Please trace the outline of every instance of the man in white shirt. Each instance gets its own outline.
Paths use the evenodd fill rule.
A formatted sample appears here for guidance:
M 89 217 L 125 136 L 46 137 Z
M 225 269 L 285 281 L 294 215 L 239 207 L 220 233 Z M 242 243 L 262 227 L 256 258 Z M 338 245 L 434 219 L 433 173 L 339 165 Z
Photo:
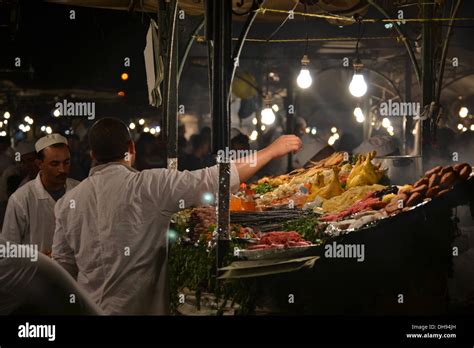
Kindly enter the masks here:
M 38 156 L 37 163 L 40 170 L 35 179 L 25 184 L 12 194 L 9 198 L 2 229 L 2 236 L 7 240 L 21 244 L 36 244 L 42 253 L 51 254 L 53 237 L 55 227 L 54 208 L 57 200 L 80 182 L 68 178 L 70 166 L 70 156 L 66 138 L 58 134 L 50 134 L 36 141 L 35 148 Z
M 216 195 L 218 188 L 218 170 L 217 166 L 189 172 L 182 172 L 165 169 L 152 169 L 139 172 L 132 168 L 135 155 L 135 147 L 126 125 L 121 121 L 111 118 L 104 118 L 94 124 L 89 133 L 92 157 L 100 164 L 91 170 L 89 177 L 58 201 L 55 209 L 56 223 L 52 257 L 73 275 L 84 289 L 106 314 L 140 315 L 169 313 L 169 295 L 167 291 L 167 236 L 171 214 L 180 210 L 180 203 L 184 203 L 186 207 L 201 205 L 201 200 L 206 191 Z M 281 157 L 291 151 L 298 151 L 301 147 L 301 140 L 292 134 L 278 139 L 270 146 L 258 152 L 256 160 L 231 165 L 231 191 L 237 191 L 240 180 L 245 181 L 272 159 Z

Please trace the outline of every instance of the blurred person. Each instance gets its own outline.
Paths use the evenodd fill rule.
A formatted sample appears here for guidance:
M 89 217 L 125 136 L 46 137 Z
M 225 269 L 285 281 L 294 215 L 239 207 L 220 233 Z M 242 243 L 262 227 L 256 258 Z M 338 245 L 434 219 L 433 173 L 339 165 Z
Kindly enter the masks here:
M 6 168 L 13 164 L 14 164 L 13 151 L 11 147 L 11 141 L 9 137 L 5 136 L 4 137 L 0 137 L 0 176 Z
M 180 124 L 178 128 L 178 157 L 182 157 L 185 155 L 188 144 L 188 142 L 186 138 L 185 137 L 185 126 L 184 124 Z
M 0 257 L 0 315 L 42 315 L 46 314 L 51 315 L 95 315 L 102 314 L 100 310 L 78 286 L 74 279 L 60 266 L 52 260 L 30 246 L 19 251 L 20 255 L 13 257 Z M 4 250 L 19 249 L 17 245 L 3 239 L 0 234 L 0 247 Z M 69 299 L 71 294 L 75 295 L 75 302 L 71 303 Z
M 232 128 L 231 131 L 230 138 L 231 138 L 230 142 L 230 146 L 231 150 L 237 150 L 235 151 L 242 150 L 248 151 L 250 150 L 250 146 L 249 137 L 241 132 L 240 130 L 236 128 Z
M 218 166 L 195 171 L 180 171 L 164 169 L 152 169 L 139 172 L 132 167 L 137 152 L 127 127 L 122 121 L 112 118 L 103 118 L 94 123 L 89 132 L 92 157 L 100 164 L 92 169 L 89 176 L 74 189 L 66 193 L 55 207 L 56 227 L 54 238 L 52 257 L 70 273 L 106 314 L 124 315 L 169 314 L 169 300 L 167 268 L 168 233 L 171 215 L 180 210 L 183 201 L 186 208 L 204 204 L 201 199 L 206 192 L 216 195 L 218 188 Z M 245 181 L 272 159 L 281 157 L 292 151 L 298 151 L 301 147 L 301 140 L 292 134 L 280 138 L 257 154 L 256 162 L 231 163 L 230 185 L 232 192 L 236 192 L 241 181 Z M 76 202 L 73 210 L 70 205 L 70 201 Z
M 150 163 L 150 159 L 153 153 L 154 148 L 155 144 L 155 139 L 152 134 L 143 132 L 140 135 L 138 140 L 136 144 L 136 166 L 137 170 L 152 169 L 152 164 Z
M 82 166 L 81 162 L 82 158 L 80 140 L 79 135 L 73 134 L 67 137 L 71 158 L 70 163 L 70 167 L 71 167 L 69 176 L 73 179 L 80 181 L 87 177 L 87 173 Z
M 210 152 L 210 144 L 207 138 L 201 134 L 197 135 L 193 135 L 191 138 L 191 141 L 193 149 L 191 154 L 183 156 L 182 161 L 178 161 L 179 170 L 194 170 L 201 169 L 207 167 L 206 163 L 206 156 L 208 156 Z
M 54 133 L 39 139 L 35 145 L 37 156 L 36 162 L 39 168 L 39 172 L 35 179 L 25 184 L 12 194 L 8 201 L 2 232 L 3 239 L 20 244 L 33 244 L 38 245 L 40 251 L 46 254 L 50 254 L 52 248 L 53 236 L 55 227 L 54 208 L 57 200 L 78 184 L 78 181 L 68 178 L 70 167 L 70 154 L 67 139 L 59 134 Z
M 0 225 L 3 225 L 3 222 L 8 200 L 9 198 L 18 188 L 36 177 L 39 169 L 36 163 L 37 156 L 33 141 L 23 140 L 17 144 L 15 151 L 20 154 L 20 161 L 8 167 L 3 173 L 0 178 Z

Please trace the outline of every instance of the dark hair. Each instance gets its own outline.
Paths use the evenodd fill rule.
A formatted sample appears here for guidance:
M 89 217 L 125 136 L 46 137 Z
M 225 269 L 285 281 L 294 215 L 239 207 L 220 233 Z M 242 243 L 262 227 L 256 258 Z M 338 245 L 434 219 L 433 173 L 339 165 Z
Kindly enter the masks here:
M 94 153 L 98 162 L 101 163 L 106 163 L 118 160 L 123 159 L 128 150 L 129 142 L 131 141 L 131 137 L 128 128 L 121 120 L 114 118 L 102 118 L 94 123 L 89 131 L 89 135 L 88 136 L 91 149 Z
M 45 148 L 41 150 L 37 153 L 37 158 L 42 161 L 43 161 L 45 157 L 44 156 L 44 150 L 47 148 Z M 49 146 L 47 147 L 52 147 L 56 148 L 65 147 L 69 148 L 70 147 L 66 144 L 62 143 L 58 143 Z
M 209 144 L 209 141 L 207 137 L 202 134 L 196 134 L 191 137 L 191 143 L 194 150 L 201 148 L 201 147 L 206 145 Z
M 249 145 L 249 138 L 247 135 L 240 133 L 238 135 L 231 139 L 231 144 L 236 144 Z

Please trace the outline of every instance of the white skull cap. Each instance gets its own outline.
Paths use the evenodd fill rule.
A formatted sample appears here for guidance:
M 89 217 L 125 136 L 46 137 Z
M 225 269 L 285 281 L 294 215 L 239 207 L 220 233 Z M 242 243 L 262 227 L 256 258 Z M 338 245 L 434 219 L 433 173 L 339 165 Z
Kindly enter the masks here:
M 56 144 L 64 144 L 68 145 L 68 143 L 67 139 L 63 136 L 57 133 L 53 133 L 45 136 L 41 138 L 36 142 L 35 147 L 37 153 L 38 153 L 45 148 Z

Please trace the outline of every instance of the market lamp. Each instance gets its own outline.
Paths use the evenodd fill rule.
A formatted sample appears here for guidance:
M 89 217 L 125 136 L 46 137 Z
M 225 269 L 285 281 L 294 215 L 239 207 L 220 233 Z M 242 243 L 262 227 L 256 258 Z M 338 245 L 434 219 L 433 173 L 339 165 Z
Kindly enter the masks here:
M 271 107 L 270 103 L 271 101 L 269 97 L 268 97 L 264 99 L 265 107 L 261 112 L 261 120 L 262 124 L 267 125 L 272 125 L 275 121 L 276 117 L 272 108 Z
M 349 90 L 351 94 L 355 97 L 361 97 L 365 95 L 367 91 L 367 85 L 364 78 L 363 74 L 361 72 L 363 68 L 363 64 L 361 63 L 360 59 L 356 59 L 356 60 L 353 65 L 354 69 L 354 74 L 352 80 L 349 85 Z
M 297 78 L 297 84 L 300 88 L 305 89 L 309 88 L 312 84 L 312 78 L 308 68 L 310 61 L 307 55 L 305 54 L 301 60 L 301 69 L 299 74 Z
M 459 112 L 459 116 L 462 118 L 466 118 L 469 112 L 468 108 L 463 106 L 463 107 L 460 108 Z
M 359 123 L 363 123 L 365 121 L 365 117 L 363 113 L 361 108 L 360 107 L 356 107 L 353 113 L 355 117 L 357 122 Z

